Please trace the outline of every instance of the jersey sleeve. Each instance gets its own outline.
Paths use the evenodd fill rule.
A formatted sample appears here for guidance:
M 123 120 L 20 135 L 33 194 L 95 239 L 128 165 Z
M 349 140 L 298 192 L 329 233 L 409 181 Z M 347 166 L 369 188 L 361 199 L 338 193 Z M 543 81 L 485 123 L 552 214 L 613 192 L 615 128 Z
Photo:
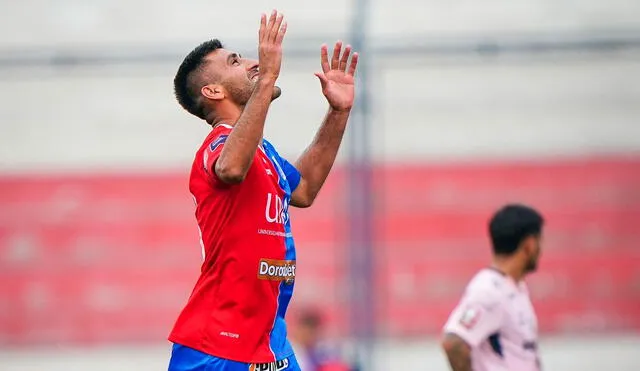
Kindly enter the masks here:
M 203 156 L 203 165 L 204 171 L 208 178 L 212 181 L 217 181 L 218 179 L 215 173 L 214 165 L 219 157 L 221 152 L 228 137 L 228 133 L 223 132 L 218 135 L 214 136 L 209 142 L 204 149 Z
M 493 334 L 499 331 L 503 320 L 503 313 L 498 296 L 494 293 L 483 290 L 482 291 L 468 292 L 464 295 L 457 307 L 453 310 L 444 328 L 444 333 L 452 333 L 460 337 L 472 347 L 477 347 L 480 343 L 488 338 Z
M 263 140 L 264 145 L 269 148 L 272 153 L 275 154 L 275 158 L 273 160 L 277 161 L 277 162 L 285 176 L 290 188 L 291 193 L 296 189 L 299 184 L 301 179 L 301 175 L 297 168 L 288 161 L 279 155 L 274 146 L 267 140 Z
M 293 165 L 285 159 L 279 156 L 278 155 L 282 169 L 285 174 L 287 180 L 292 193 L 296 189 L 299 184 L 301 179 L 301 175 L 294 165 Z

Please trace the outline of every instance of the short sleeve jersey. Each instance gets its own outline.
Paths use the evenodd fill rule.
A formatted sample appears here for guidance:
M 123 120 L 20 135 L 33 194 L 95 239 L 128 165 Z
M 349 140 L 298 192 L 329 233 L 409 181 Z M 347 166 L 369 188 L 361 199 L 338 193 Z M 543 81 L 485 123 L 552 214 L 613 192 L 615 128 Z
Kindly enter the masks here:
M 474 371 L 538 371 L 540 367 L 537 345 L 537 318 L 529 296 L 526 284 L 522 281 L 518 282 L 496 270 L 489 268 L 481 271 L 470 281 L 462 298 L 451 314 L 444 328 L 444 332 L 456 334 L 471 346 L 473 367 Z
M 196 202 L 195 214 L 200 233 L 203 256 L 200 276 L 169 337 L 171 341 L 220 358 L 249 363 L 265 363 L 283 359 L 294 354 L 286 336 L 285 314 L 293 292 L 295 278 L 296 258 L 288 211 L 291 195 L 300 182 L 300 175 L 294 166 L 281 157 L 267 140 L 263 140 L 256 152 L 247 175 L 243 182 L 231 185 L 223 183 L 215 174 L 214 166 L 233 127 L 226 125 L 218 125 L 212 131 L 196 154 L 190 175 L 189 188 Z

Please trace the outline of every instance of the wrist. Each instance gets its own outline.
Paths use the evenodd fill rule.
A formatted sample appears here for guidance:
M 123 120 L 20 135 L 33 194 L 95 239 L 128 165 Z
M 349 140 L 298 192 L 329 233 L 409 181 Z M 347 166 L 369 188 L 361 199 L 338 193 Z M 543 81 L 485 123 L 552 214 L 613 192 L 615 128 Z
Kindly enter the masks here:
M 257 86 L 260 87 L 273 87 L 275 84 L 278 76 L 264 75 L 261 74 L 258 79 L 257 82 Z
M 329 113 L 339 115 L 349 115 L 351 111 L 352 107 L 344 108 L 338 108 L 331 106 L 330 105 L 329 112 Z
M 329 125 L 333 127 L 340 128 L 343 130 L 346 128 L 346 125 L 349 118 L 350 110 L 339 109 L 335 109 L 332 107 L 330 107 L 325 118 L 324 123 Z

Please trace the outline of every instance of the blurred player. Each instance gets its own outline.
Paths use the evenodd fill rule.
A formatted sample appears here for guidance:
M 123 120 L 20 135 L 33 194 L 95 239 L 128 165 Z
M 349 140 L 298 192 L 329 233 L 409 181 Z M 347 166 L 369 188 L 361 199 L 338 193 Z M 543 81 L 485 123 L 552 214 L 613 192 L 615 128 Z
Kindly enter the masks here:
M 312 204 L 330 171 L 339 148 L 354 99 L 354 77 L 358 56 L 354 53 L 350 60 L 351 48 L 337 42 L 329 61 L 327 47 L 322 45 L 320 55 L 322 71 L 316 73 L 329 106 L 328 112 L 314 140 L 294 165 L 279 156 L 273 145 L 263 139 L 263 130 L 270 103 L 282 93 L 275 84 L 280 72 L 282 55 L 282 42 L 287 28 L 282 15 L 274 11 L 269 18 L 262 15 L 259 30 L 258 60 L 248 59 L 223 47 L 218 40 L 207 41 L 193 50 L 181 64 L 174 80 L 176 98 L 183 108 L 212 125 L 212 130 L 196 154 L 191 173 L 189 187 L 196 203 L 196 216 L 201 236 L 203 259 L 200 276 L 186 305 L 179 316 L 168 340 L 174 342 L 169 370 L 299 370 L 298 366 L 287 336 L 285 314 L 292 295 L 295 277 L 296 257 L 289 219 L 288 206 L 307 207 Z
M 444 328 L 445 336 L 442 344 L 453 371 L 531 371 L 540 369 L 537 345 L 537 320 L 524 279 L 527 274 L 536 271 L 540 254 L 540 246 L 544 221 L 541 215 L 534 209 L 521 205 L 507 205 L 498 211 L 490 220 L 489 229 L 494 254 L 493 263 L 490 267 L 482 270 L 471 280 L 459 304 L 454 310 Z
M 302 370 L 307 371 L 351 371 L 353 370 L 349 365 L 342 361 L 342 356 L 336 347 L 322 340 L 323 334 L 323 321 L 321 313 L 316 309 L 308 307 L 301 310 L 296 317 L 295 325 L 292 332 L 291 341 L 293 347 L 295 351 L 298 362 Z

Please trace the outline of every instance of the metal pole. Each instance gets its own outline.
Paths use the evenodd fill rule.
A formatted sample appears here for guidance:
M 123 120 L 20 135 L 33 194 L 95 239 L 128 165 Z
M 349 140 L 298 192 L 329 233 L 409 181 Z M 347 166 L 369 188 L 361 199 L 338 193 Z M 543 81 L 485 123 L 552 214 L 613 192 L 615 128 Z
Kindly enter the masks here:
M 373 212 L 371 150 L 372 143 L 370 129 L 369 62 L 370 58 L 366 35 L 368 23 L 370 0 L 355 0 L 352 17 L 350 41 L 353 49 L 361 54 L 357 73 L 356 90 L 356 103 L 353 109 L 349 129 L 348 199 L 349 217 L 348 277 L 350 290 L 350 321 L 351 337 L 356 343 L 356 349 L 361 371 L 369 371 L 373 369 L 373 342 L 375 335 L 375 317 L 373 262 Z

